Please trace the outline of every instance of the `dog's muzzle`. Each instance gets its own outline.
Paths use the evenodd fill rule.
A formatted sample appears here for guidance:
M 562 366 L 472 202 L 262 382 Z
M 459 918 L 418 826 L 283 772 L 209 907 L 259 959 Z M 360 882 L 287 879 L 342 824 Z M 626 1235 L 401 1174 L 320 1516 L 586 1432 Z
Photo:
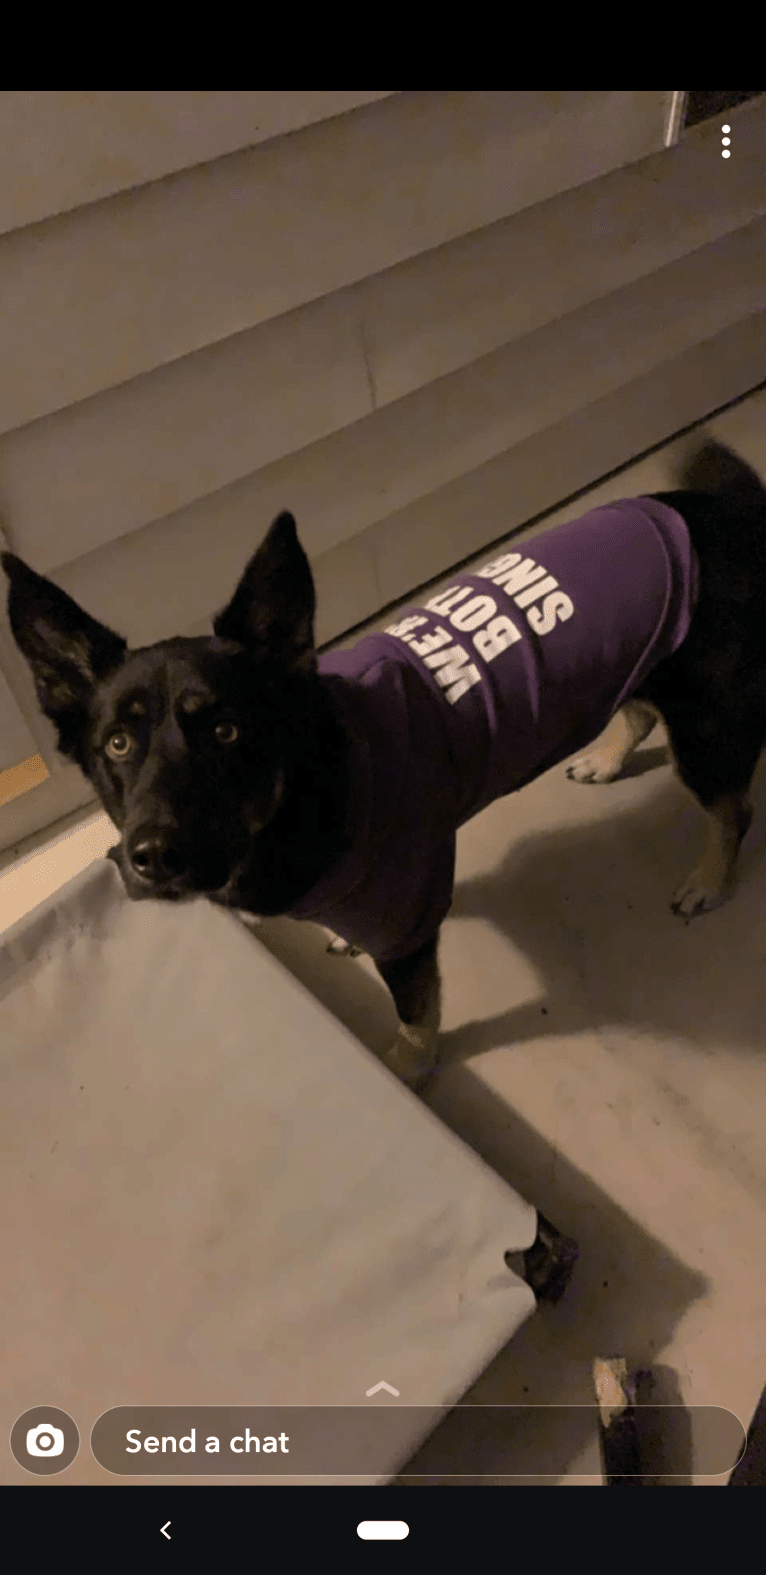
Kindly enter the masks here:
M 178 827 L 168 823 L 146 823 L 135 830 L 127 839 L 122 865 L 125 872 L 158 894 L 166 888 L 175 891 L 188 881 L 191 869 L 191 849 L 185 842 Z

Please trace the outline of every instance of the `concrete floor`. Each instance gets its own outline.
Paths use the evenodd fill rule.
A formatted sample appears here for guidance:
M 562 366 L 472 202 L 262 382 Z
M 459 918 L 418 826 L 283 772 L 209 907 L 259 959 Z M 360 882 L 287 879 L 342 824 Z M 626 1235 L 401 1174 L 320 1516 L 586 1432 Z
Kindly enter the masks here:
M 642 747 L 628 779 L 606 787 L 572 785 L 560 766 L 523 792 L 493 805 L 460 832 L 454 908 L 442 931 L 445 1069 L 428 1100 L 434 1110 L 512 1184 L 581 1245 L 581 1260 L 565 1300 L 531 1319 L 465 1398 L 475 1402 L 592 1405 L 592 1358 L 617 1354 L 655 1373 L 654 1400 L 672 1405 L 727 1407 L 748 1424 L 766 1380 L 766 1270 L 762 1248 L 766 1208 L 766 757 L 754 784 L 755 822 L 743 848 L 739 888 L 729 905 L 686 926 L 669 912 L 669 896 L 694 862 L 703 832 L 701 815 L 671 774 L 659 730 Z M 328 958 L 324 931 L 279 919 L 260 928 L 261 939 L 373 1050 L 383 1052 L 392 1036 L 396 1015 L 370 961 Z M 117 839 L 105 816 L 92 817 L 0 878 L 0 928 L 13 921 Z M 598 502 L 671 486 L 681 441 L 620 473 L 544 522 L 575 516 Z M 668 1415 L 666 1485 L 725 1485 L 727 1477 L 704 1471 L 693 1409 Z M 732 407 L 708 426 L 766 474 L 766 393 Z M 570 1470 L 559 1485 L 600 1485 L 592 1414 L 572 1410 Z M 483 1476 L 482 1483 L 545 1483 L 548 1413 L 541 1411 L 524 1480 Z M 455 1470 L 471 1469 L 470 1455 L 455 1433 Z M 391 622 L 391 609 L 370 628 Z

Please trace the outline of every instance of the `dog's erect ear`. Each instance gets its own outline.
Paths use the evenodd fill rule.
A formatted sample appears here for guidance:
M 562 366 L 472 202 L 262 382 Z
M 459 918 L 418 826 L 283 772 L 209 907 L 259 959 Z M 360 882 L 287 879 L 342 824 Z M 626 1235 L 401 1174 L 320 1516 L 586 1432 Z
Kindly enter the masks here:
M 9 579 L 8 611 L 12 633 L 32 672 L 41 709 L 59 729 L 59 746 L 65 754 L 76 754 L 76 743 L 93 689 L 98 682 L 123 661 L 127 648 L 126 640 L 92 618 L 55 584 L 32 570 L 13 553 L 0 554 L 0 561 Z
M 250 561 L 227 607 L 214 618 L 213 627 L 216 635 L 259 649 L 286 667 L 312 670 L 316 664 L 313 623 L 316 603 L 313 579 L 307 557 L 298 540 L 295 521 L 290 513 L 282 513 L 273 522 L 262 544 Z

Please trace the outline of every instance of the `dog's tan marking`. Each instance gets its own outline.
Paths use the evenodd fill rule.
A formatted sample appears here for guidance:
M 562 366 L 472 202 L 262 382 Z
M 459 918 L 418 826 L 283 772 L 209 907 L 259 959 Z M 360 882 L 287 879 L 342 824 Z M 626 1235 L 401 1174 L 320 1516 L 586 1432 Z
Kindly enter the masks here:
M 185 694 L 181 698 L 180 705 L 183 712 L 188 715 L 193 715 L 205 706 L 211 706 L 214 702 L 215 697 L 211 694 L 202 693 L 197 691 L 193 691 Z
M 384 1058 L 385 1065 L 408 1086 L 418 1093 L 422 1089 L 438 1067 L 438 1042 L 441 1023 L 441 984 L 437 976 L 426 1008 L 420 1020 L 414 1024 L 405 1024 L 400 1021 L 396 1041 Z
M 716 804 L 706 809 L 708 836 L 707 846 L 698 864 L 687 879 L 676 891 L 671 906 L 674 912 L 688 921 L 695 916 L 719 906 L 730 894 L 734 878 L 739 848 L 752 818 L 752 807 L 747 794 L 732 794 L 721 798 Z
M 602 740 L 584 756 L 578 758 L 567 769 L 566 773 L 569 779 L 581 783 L 607 783 L 616 779 L 640 743 L 649 735 L 660 715 L 647 701 L 629 700 L 616 714 Z

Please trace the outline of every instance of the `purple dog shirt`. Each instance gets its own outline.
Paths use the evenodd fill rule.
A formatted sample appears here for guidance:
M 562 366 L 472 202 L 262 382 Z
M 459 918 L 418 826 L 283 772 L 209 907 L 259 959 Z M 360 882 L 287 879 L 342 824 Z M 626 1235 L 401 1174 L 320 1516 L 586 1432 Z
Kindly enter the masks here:
M 365 637 L 352 648 L 319 656 L 318 666 L 352 729 L 352 848 L 291 911 L 292 917 L 320 922 L 382 963 L 404 958 L 436 933 L 452 902 L 456 830 L 495 799 L 517 790 L 594 740 L 658 662 L 676 650 L 686 636 L 697 595 L 698 565 L 683 518 L 667 504 L 643 498 L 606 505 L 530 540 L 527 551 L 506 552 L 472 574 L 459 573 L 424 606 L 410 608 L 382 633 Z

